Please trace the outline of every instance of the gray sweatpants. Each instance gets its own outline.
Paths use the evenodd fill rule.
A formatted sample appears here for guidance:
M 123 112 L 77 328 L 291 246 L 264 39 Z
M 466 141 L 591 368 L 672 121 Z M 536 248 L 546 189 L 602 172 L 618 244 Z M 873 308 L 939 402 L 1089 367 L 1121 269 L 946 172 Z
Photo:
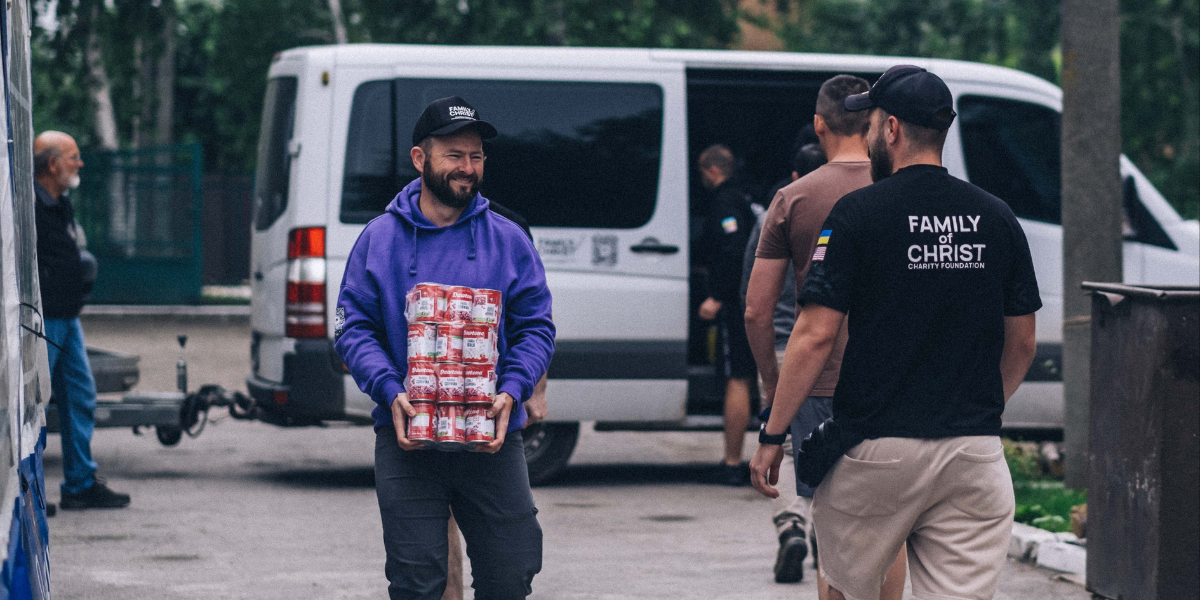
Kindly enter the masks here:
M 476 600 L 516 600 L 528 597 L 534 576 L 542 569 L 542 534 L 531 494 L 520 431 L 509 432 L 501 450 L 495 454 L 464 452 L 449 453 L 432 450 L 404 451 L 398 447 L 393 426 L 377 430 L 375 465 L 377 496 L 381 513 L 386 554 L 385 573 L 389 581 L 389 593 L 392 600 L 440 600 L 447 582 L 448 539 L 446 530 L 451 508 L 466 542 L 466 552 L 471 564 L 472 584 Z

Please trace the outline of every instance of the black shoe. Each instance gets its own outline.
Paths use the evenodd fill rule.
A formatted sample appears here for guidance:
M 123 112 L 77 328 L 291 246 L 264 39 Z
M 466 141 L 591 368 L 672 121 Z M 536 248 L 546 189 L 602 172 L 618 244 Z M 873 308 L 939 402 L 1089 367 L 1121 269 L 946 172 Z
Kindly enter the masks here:
M 807 540 L 804 532 L 799 526 L 793 526 L 780 536 L 780 544 L 774 569 L 774 579 L 776 583 L 796 583 L 803 580 L 803 564 L 808 553 Z
M 60 504 L 62 509 L 67 510 L 95 508 L 122 508 L 128 506 L 131 500 L 129 495 L 114 492 L 107 487 L 102 479 L 96 478 L 92 486 L 77 494 L 62 493 Z
M 742 464 L 734 465 L 730 465 L 722 463 L 718 468 L 716 479 L 718 483 L 733 487 L 742 487 L 749 485 L 750 481 L 748 467 Z
M 55 516 L 57 512 L 57 508 L 55 504 L 48 502 L 46 505 L 45 514 L 48 519 Z

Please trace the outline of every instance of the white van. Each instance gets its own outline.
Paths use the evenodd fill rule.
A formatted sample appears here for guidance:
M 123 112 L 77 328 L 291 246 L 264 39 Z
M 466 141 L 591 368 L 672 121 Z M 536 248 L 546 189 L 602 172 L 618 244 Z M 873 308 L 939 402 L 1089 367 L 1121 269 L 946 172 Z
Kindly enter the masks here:
M 490 143 L 483 192 L 528 219 L 547 270 L 558 332 L 548 391 L 551 421 L 526 433 L 527 453 L 535 481 L 547 478 L 567 463 L 582 421 L 597 421 L 597 429 L 712 428 L 720 424 L 721 388 L 712 368 L 708 329 L 694 318 L 698 303 L 691 247 L 706 198 L 693 165 L 700 150 L 718 141 L 730 147 L 742 163 L 743 181 L 764 190 L 788 173 L 792 143 L 800 127 L 812 120 L 817 89 L 831 75 L 853 72 L 872 80 L 893 64 L 914 63 L 941 75 L 955 95 L 959 116 L 949 133 L 943 159 L 950 172 L 1008 201 L 1028 234 L 1045 306 L 1038 317 L 1038 358 L 1004 415 L 1006 428 L 1060 430 L 1063 420 L 1060 367 L 1062 314 L 1059 143 L 1061 91 L 1041 79 L 1005 68 L 945 60 L 785 53 L 622 49 L 346 45 L 294 49 L 279 54 L 270 68 L 260 138 L 252 243 L 252 373 L 246 384 L 268 420 L 285 426 L 337 420 L 370 423 L 371 399 L 360 392 L 332 349 L 332 314 L 347 256 L 360 232 L 416 174 L 408 157 L 413 124 L 426 103 L 452 94 L 467 98 L 502 134 Z M 1125 282 L 1196 285 L 1200 277 L 1200 226 L 1183 221 L 1131 162 L 1121 157 L 1127 219 Z

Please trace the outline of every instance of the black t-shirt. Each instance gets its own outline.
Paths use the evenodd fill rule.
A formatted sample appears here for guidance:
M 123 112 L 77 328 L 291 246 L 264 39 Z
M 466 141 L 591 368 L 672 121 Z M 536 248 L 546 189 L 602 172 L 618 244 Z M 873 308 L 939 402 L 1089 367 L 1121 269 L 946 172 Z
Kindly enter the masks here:
M 885 437 L 933 438 L 999 434 L 1004 403 L 1000 363 L 1004 340 L 1004 317 L 1030 314 L 1042 307 L 1027 240 L 1011 209 L 1000 199 L 931 165 L 917 165 L 898 170 L 893 176 L 844 196 L 828 215 L 799 302 L 819 304 L 849 314 L 849 339 L 833 403 L 834 417 L 870 438 Z

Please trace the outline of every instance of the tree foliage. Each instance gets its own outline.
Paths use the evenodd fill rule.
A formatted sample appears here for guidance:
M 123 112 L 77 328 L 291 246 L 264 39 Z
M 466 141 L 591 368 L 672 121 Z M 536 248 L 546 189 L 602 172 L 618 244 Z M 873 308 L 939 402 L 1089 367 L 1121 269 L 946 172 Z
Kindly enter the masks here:
M 131 146 L 139 117 L 144 124 L 146 71 L 136 57 L 156 57 L 162 50 L 158 35 L 168 10 L 176 16 L 176 63 L 174 139 L 202 144 L 208 169 L 248 171 L 253 167 L 265 78 L 273 54 L 290 47 L 333 43 L 333 24 L 327 0 L 39 0 L 33 43 L 35 129 L 57 128 L 73 133 L 85 148 L 96 146 L 83 49 L 88 31 L 96 31 L 102 41 L 121 143 Z M 739 9 L 737 0 L 363 0 L 341 0 L 350 42 L 459 44 L 609 46 L 681 48 L 729 48 L 739 40 L 739 20 L 757 21 Z M 1034 0 L 756 0 L 777 9 L 776 32 L 788 50 L 965 59 L 1007 66 L 1058 82 L 1060 65 L 1058 2 Z M 1122 0 L 1122 132 L 1125 151 L 1188 218 L 1195 218 L 1200 200 L 1200 161 L 1197 90 L 1200 79 L 1200 0 Z

